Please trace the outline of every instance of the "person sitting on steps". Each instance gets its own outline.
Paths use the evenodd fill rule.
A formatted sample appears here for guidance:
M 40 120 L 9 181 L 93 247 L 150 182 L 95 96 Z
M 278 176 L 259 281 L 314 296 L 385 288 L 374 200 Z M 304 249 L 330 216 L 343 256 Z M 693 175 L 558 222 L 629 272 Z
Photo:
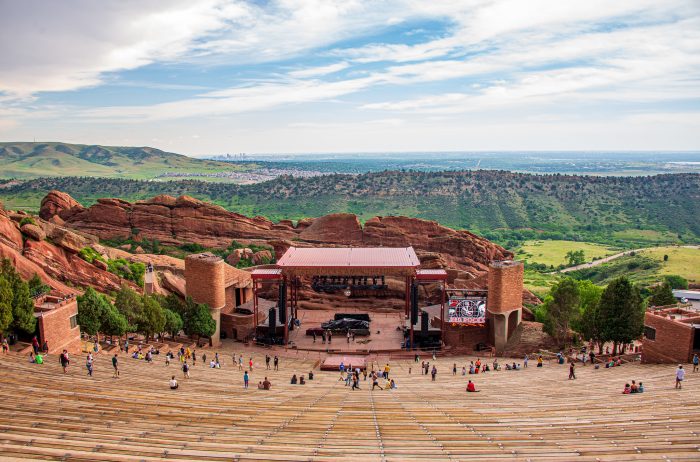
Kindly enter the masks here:
M 466 391 L 469 392 L 479 392 L 479 390 L 476 390 L 475 385 L 471 380 L 469 380 L 467 386 Z

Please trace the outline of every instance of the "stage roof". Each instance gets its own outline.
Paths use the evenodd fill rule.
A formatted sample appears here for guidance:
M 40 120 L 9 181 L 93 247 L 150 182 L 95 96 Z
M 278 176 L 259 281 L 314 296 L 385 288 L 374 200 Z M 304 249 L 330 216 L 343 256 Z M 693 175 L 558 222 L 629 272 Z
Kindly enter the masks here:
M 402 275 L 409 276 L 414 275 L 420 263 L 412 247 L 398 248 L 381 247 L 371 248 L 357 248 L 353 247 L 337 248 L 304 248 L 290 247 L 276 264 L 285 274 L 298 275 Z

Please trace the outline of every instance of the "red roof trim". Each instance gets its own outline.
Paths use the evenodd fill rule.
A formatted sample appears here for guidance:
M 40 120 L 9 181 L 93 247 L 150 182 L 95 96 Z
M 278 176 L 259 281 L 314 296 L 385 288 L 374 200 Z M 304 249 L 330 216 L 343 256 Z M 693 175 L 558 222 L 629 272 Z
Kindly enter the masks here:
M 296 268 L 403 268 L 413 269 L 418 267 L 420 263 L 412 247 L 398 248 L 381 247 L 371 248 L 346 247 L 342 248 L 304 248 L 290 247 L 276 264 L 281 268 L 287 269 Z

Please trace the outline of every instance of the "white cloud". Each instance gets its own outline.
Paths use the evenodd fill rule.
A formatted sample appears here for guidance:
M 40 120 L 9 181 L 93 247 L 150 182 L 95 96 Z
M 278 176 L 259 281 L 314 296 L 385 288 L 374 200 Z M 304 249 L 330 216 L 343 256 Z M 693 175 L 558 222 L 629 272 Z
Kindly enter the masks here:
M 288 75 L 294 78 L 301 78 L 316 77 L 330 74 L 338 72 L 348 68 L 350 64 L 346 62 L 339 62 L 323 66 L 301 69 L 289 72 Z

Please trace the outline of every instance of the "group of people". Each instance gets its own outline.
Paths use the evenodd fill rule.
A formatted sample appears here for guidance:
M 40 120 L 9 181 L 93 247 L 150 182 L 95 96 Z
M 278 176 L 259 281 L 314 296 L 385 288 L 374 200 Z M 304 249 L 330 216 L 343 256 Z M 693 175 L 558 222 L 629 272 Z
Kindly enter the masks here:
M 631 385 L 628 383 L 626 383 L 622 393 L 625 394 L 643 393 L 644 391 L 644 387 L 642 381 L 641 383 L 640 381 L 638 386 L 634 380 L 631 380 Z
M 305 379 L 303 374 L 298 377 L 296 376 L 298 375 L 294 374 L 293 375 L 290 381 L 290 384 L 294 385 L 298 384 L 301 385 L 305 385 L 306 383 Z M 309 371 L 308 378 L 309 380 L 313 380 L 314 375 L 312 371 Z

